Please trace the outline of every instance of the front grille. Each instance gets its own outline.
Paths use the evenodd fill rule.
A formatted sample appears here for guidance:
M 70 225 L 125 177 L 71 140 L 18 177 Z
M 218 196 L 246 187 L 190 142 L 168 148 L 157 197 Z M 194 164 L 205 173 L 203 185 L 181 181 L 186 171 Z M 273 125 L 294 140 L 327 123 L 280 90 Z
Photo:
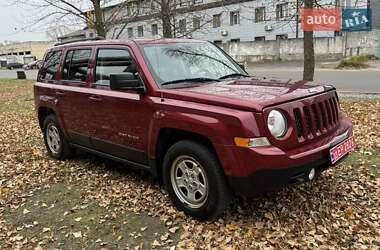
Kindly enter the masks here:
M 301 137 L 302 135 L 302 130 L 301 119 L 301 115 L 299 109 L 294 109 L 294 115 L 296 123 L 297 129 L 298 137 Z
M 298 138 L 302 137 L 307 138 L 311 135 L 316 136 L 326 133 L 329 130 L 336 126 L 339 120 L 338 101 L 335 96 L 328 99 L 317 102 L 310 105 L 306 105 L 300 108 L 293 109 L 294 116 L 297 129 Z

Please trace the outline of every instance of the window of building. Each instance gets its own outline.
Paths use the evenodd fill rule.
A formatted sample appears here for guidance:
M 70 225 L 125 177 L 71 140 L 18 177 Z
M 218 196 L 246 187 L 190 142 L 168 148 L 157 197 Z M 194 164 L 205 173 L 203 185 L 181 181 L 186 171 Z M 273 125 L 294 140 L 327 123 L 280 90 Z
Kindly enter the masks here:
M 20 52 L 17 54 L 21 55 L 24 55 L 24 52 Z
M 133 29 L 134 28 L 130 27 L 127 29 L 128 37 L 129 38 L 133 38 Z
M 231 39 L 231 43 L 234 44 L 239 44 L 240 43 L 240 39 Z
M 200 29 L 201 23 L 201 21 L 199 17 L 194 17 L 193 20 L 193 29 L 198 30 L 196 29 Z
M 185 7 L 187 6 L 199 4 L 203 3 L 203 0 L 179 0 L 179 3 L 181 7 Z
M 213 28 L 216 28 L 221 27 L 221 14 L 216 14 L 218 15 L 213 15 Z
M 130 54 L 127 50 L 119 49 L 99 49 L 97 56 L 95 72 L 96 72 L 95 84 L 105 85 L 109 86 L 110 82 L 110 74 L 129 72 L 137 75 L 137 68 Z
M 276 35 L 276 40 L 281 40 L 288 39 L 288 35 L 286 34 L 279 34 L 281 35 Z
M 152 30 L 152 35 L 154 36 L 158 35 L 158 25 L 156 24 L 152 24 L 152 28 L 151 26 Z
M 255 9 L 255 21 L 256 23 L 265 21 L 266 17 L 266 14 L 265 7 L 260 7 Z
M 91 49 L 82 49 L 78 50 L 72 50 L 68 51 L 65 60 L 63 70 L 62 80 L 72 81 L 76 82 L 85 83 L 86 81 L 88 66 L 89 61 L 91 53 Z
M 230 24 L 231 26 L 240 24 L 240 15 L 239 11 L 232 11 L 234 12 L 230 12 Z
M 138 37 L 144 37 L 144 31 L 143 26 L 138 26 Z
M 179 32 L 181 33 L 185 33 L 186 31 L 186 19 L 182 19 L 180 20 L 179 21 Z
M 56 78 L 56 74 L 58 71 L 62 53 L 61 51 L 55 51 L 57 52 L 52 52 L 48 53 L 45 59 L 44 65 L 42 69 L 41 78 L 47 80 L 55 80 Z
M 259 37 L 255 37 L 254 40 L 257 41 L 265 41 L 265 36 L 257 36 Z
M 214 43 L 215 45 L 221 48 L 222 46 L 222 40 L 215 40 Z
M 282 4 L 278 4 L 276 7 L 276 20 L 279 20 L 288 16 L 289 12 L 288 11 L 288 3 L 284 3 Z

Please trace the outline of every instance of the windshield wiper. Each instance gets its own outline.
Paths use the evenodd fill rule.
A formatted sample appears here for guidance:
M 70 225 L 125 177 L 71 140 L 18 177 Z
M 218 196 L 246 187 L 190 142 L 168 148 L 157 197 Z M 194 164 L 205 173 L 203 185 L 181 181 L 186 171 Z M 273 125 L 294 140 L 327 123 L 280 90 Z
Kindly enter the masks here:
M 218 79 L 224 79 L 236 76 L 241 76 L 248 77 L 249 75 L 238 73 L 231 73 L 233 74 L 229 74 L 221 77 Z
M 192 78 L 182 79 L 170 81 L 165 82 L 160 85 L 162 86 L 169 85 L 178 83 L 187 82 L 208 82 L 212 81 L 219 82 L 221 81 L 219 79 L 207 78 L 202 77 L 198 78 Z

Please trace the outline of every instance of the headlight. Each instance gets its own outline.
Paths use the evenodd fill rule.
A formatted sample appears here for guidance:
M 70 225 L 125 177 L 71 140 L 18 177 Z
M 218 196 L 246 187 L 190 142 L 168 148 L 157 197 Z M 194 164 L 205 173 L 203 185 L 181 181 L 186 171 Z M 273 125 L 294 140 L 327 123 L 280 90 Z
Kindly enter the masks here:
M 273 110 L 269 113 L 268 118 L 268 128 L 273 136 L 277 138 L 284 136 L 287 130 L 287 122 L 285 117 L 281 111 L 277 110 Z

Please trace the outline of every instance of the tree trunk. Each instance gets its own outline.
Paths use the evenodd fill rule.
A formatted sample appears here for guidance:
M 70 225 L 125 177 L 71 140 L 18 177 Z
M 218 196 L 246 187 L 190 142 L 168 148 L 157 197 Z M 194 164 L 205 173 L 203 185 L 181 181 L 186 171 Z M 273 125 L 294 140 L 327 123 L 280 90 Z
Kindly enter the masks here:
M 313 81 L 314 77 L 315 63 L 314 46 L 313 35 L 313 31 L 304 31 L 304 65 L 303 80 L 306 81 Z M 305 5 L 304 5 L 306 9 L 311 8 L 313 8 L 313 0 L 305 0 Z
M 166 38 L 171 38 L 173 37 L 172 33 L 170 9 L 170 4 L 168 0 L 161 0 L 161 7 L 160 11 L 163 28 L 163 37 Z
M 100 0 L 92 0 L 93 5 L 94 9 L 95 19 L 95 23 L 94 27 L 96 31 L 98 36 L 106 37 L 106 31 L 104 23 L 103 14 L 103 12 L 100 5 Z

